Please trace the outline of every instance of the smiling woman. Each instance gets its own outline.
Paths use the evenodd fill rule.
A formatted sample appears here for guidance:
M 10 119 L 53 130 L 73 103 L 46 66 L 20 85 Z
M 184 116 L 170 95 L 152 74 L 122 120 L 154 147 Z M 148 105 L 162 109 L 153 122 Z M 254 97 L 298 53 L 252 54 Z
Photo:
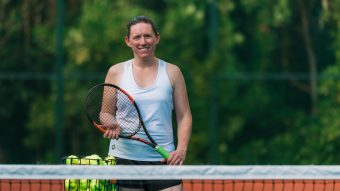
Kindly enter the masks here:
M 130 29 L 129 36 L 126 36 L 125 39 L 126 44 L 132 49 L 136 57 L 141 59 L 146 58 L 152 58 L 155 50 L 156 45 L 159 43 L 160 37 L 159 32 L 155 31 L 153 26 L 147 23 L 138 23 L 136 24 L 131 26 Z
M 115 64 L 109 69 L 105 79 L 105 83 L 117 85 L 126 91 L 132 98 L 139 109 L 146 131 L 138 132 L 138 137 L 147 139 L 147 131 L 157 144 L 170 154 L 164 158 L 160 155 L 152 148 L 142 143 L 129 139 L 119 139 L 121 132 L 124 132 L 124 128 L 117 125 L 107 126 L 103 129 L 104 137 L 110 139 L 109 155 L 116 157 L 118 165 L 182 165 L 185 161 L 187 148 L 191 134 L 192 118 L 187 93 L 185 81 L 180 69 L 176 65 L 168 63 L 156 57 L 155 52 L 157 46 L 160 41 L 160 35 L 152 20 L 144 16 L 137 16 L 130 21 L 127 25 L 127 33 L 125 37 L 125 43 L 133 51 L 133 58 L 124 62 Z M 159 181 L 151 183 L 147 183 L 138 181 L 128 182 L 120 181 L 116 182 L 122 191 L 131 188 L 137 188 L 137 190 L 182 190 L 182 181 L 178 180 L 173 180 L 169 181 Z M 178 131 L 177 144 L 174 141 L 174 137 L 172 119 L 172 110 L 175 110 L 176 114 Z M 117 111 L 108 112 L 113 116 L 125 109 L 117 107 Z

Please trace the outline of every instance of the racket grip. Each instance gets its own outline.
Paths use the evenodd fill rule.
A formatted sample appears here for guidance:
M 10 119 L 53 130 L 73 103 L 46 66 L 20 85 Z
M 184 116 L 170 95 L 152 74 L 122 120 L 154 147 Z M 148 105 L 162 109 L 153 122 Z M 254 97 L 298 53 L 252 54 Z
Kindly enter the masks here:
M 170 154 L 169 155 L 169 151 L 168 153 L 164 148 L 160 146 L 156 146 L 155 149 L 163 158 L 168 159 Z

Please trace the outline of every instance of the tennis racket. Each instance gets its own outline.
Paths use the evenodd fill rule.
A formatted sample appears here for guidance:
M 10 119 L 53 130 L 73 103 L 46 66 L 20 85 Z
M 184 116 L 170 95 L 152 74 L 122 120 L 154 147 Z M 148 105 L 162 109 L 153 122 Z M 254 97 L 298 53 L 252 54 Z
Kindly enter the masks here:
M 119 137 L 122 138 L 132 139 L 146 144 L 155 149 L 162 157 L 166 159 L 169 157 L 169 153 L 163 148 L 156 143 L 150 135 L 145 126 L 141 116 L 140 111 L 136 103 L 132 97 L 125 91 L 119 87 L 112 84 L 105 83 L 96 85 L 90 89 L 86 97 L 84 105 L 86 114 L 88 118 L 91 122 L 93 126 L 103 133 L 105 132 L 108 126 L 116 127 L 120 128 L 120 132 Z M 149 141 L 135 136 L 142 127 Z

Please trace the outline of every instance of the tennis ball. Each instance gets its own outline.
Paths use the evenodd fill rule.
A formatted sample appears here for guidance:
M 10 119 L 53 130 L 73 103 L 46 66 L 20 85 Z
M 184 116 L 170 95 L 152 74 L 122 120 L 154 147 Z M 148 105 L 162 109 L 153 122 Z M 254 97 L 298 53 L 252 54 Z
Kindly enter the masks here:
M 101 160 L 103 159 L 99 156 L 95 154 L 91 154 L 93 155 L 87 156 L 84 158 L 89 160 L 89 164 L 92 165 L 96 165 L 100 164 L 100 160 Z
M 68 191 L 76 191 L 78 188 L 78 180 L 70 179 L 66 179 L 64 183 L 65 183 L 65 190 Z
M 106 165 L 106 161 L 105 160 L 101 158 L 100 160 L 99 158 L 99 165 Z
M 109 155 L 109 156 L 106 157 L 105 160 L 108 166 L 109 165 L 115 165 L 116 164 L 116 160 L 115 157 Z
M 86 190 L 89 186 L 89 180 L 87 179 L 81 179 L 80 182 L 79 186 L 80 190 L 82 190 L 86 191 Z
M 71 155 L 67 157 L 65 162 L 68 166 L 69 165 L 71 164 L 76 165 L 80 164 L 80 161 L 78 157 L 74 155 Z
M 99 180 L 93 179 L 92 178 L 90 182 L 90 186 L 89 186 L 91 191 L 100 191 L 100 185 Z
M 87 156 L 80 159 L 81 166 L 82 165 L 90 165 L 90 159 L 87 158 L 90 156 Z

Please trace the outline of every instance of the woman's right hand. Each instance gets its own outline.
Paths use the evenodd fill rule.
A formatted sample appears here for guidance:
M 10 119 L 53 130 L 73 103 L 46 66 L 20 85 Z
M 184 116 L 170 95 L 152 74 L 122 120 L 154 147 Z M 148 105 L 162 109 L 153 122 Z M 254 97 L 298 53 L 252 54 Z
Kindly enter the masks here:
M 106 130 L 105 131 L 103 135 L 104 138 L 113 139 L 118 139 L 120 134 L 120 127 L 116 124 L 110 124 L 106 125 L 101 125 L 102 128 Z

